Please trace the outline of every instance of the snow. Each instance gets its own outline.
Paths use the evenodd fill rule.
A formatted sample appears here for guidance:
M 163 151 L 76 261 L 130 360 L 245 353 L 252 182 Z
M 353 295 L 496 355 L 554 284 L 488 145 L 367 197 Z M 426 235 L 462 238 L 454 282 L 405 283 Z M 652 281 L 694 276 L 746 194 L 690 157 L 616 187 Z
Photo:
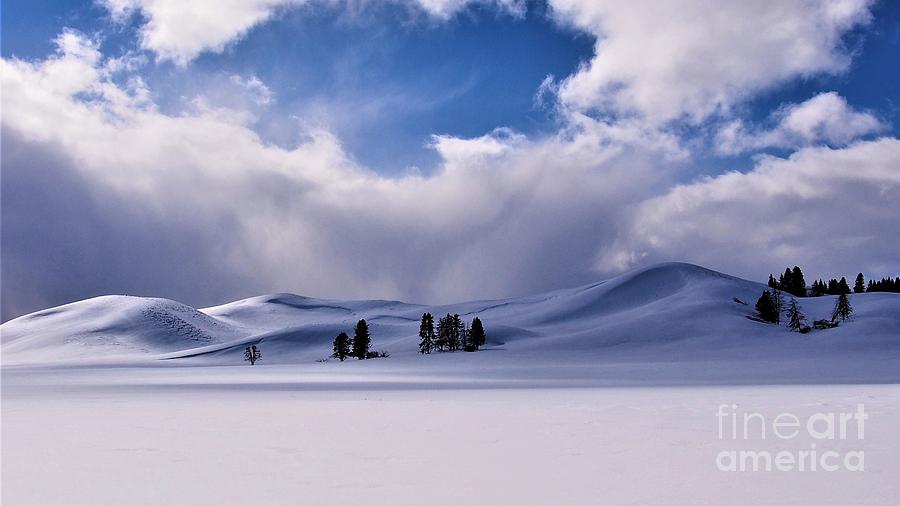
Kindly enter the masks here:
M 336 301 L 281 294 L 264 295 L 200 310 L 166 299 L 113 296 L 95 298 L 24 316 L 1 325 L 4 365 L 74 362 L 157 362 L 161 359 L 207 365 L 241 365 L 243 349 L 249 344 L 259 344 L 266 364 L 305 364 L 330 355 L 332 338 L 343 330 L 351 334 L 357 320 L 366 318 L 373 336 L 373 349 L 390 351 L 392 363 L 420 367 L 422 360 L 515 367 L 524 362 L 547 364 L 574 362 L 586 363 L 636 361 L 641 363 L 678 360 L 752 360 L 771 361 L 822 359 L 868 368 L 872 363 L 896 362 L 900 356 L 900 294 L 878 293 L 852 295 L 855 316 L 841 327 L 802 335 L 745 318 L 765 286 L 688 264 L 672 263 L 645 268 L 604 282 L 532 296 L 429 307 L 393 301 Z M 437 315 L 459 313 L 467 322 L 478 315 L 486 325 L 489 346 L 477 357 L 442 359 L 417 356 L 418 321 L 424 311 Z M 801 305 L 810 320 L 829 317 L 835 297 L 801 298 Z M 897 372 L 880 379 L 896 380 Z M 862 369 L 863 379 L 875 380 Z
M 200 310 L 166 299 L 119 296 L 99 297 L 23 316 L 0 326 L 2 352 L 2 497 L 4 504 L 613 504 L 892 504 L 900 492 L 900 439 L 900 293 L 852 294 L 853 317 L 839 327 L 802 335 L 745 318 L 765 286 L 688 264 L 661 264 L 591 285 L 525 297 L 434 306 L 388 301 L 337 301 L 273 293 Z M 803 416 L 864 406 L 871 415 L 864 439 L 817 442 L 807 438 L 739 442 L 748 449 L 795 450 L 818 444 L 821 449 L 866 451 L 866 471 L 729 473 L 716 468 L 716 454 L 736 444 L 716 438 L 716 410 L 723 404 L 752 409 L 769 418 L 787 412 Z M 483 319 L 489 344 L 478 353 L 417 354 L 418 319 L 424 311 Z M 369 321 L 374 349 L 390 351 L 389 359 L 316 362 L 330 354 L 331 340 L 340 331 L 350 332 L 360 317 Z M 810 321 L 829 316 L 835 297 L 799 299 Z M 243 347 L 259 345 L 264 358 L 253 367 L 243 363 Z
M 37 505 L 156 504 L 383 504 L 388 505 L 519 504 L 893 504 L 900 493 L 897 428 L 900 424 L 900 389 L 895 385 L 585 388 L 423 389 L 362 388 L 302 390 L 184 384 L 110 388 L 82 385 L 60 389 L 27 387 L 3 395 L 3 503 Z M 851 411 L 861 401 L 871 413 L 864 441 L 817 442 L 820 448 L 866 451 L 866 471 L 733 473 L 717 470 L 716 453 L 737 447 L 717 437 L 715 411 L 721 403 L 735 403 L 771 417 L 786 411 L 805 416 L 823 409 Z M 809 438 L 789 442 L 767 440 L 747 446 L 754 449 L 810 448 Z M 261 383 L 269 374 L 264 367 L 254 367 Z M 290 374 L 283 366 L 270 366 L 279 374 Z

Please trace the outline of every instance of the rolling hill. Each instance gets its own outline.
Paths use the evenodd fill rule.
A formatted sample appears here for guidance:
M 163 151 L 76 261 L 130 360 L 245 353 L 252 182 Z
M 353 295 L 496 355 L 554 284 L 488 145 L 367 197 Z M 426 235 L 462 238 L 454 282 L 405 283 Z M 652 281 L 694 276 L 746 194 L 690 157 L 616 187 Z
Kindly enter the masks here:
M 402 362 L 417 354 L 418 320 L 425 310 L 437 316 L 458 313 L 467 321 L 478 315 L 484 322 L 489 336 L 486 351 L 505 351 L 501 354 L 485 353 L 472 363 L 521 357 L 552 362 L 632 361 L 808 359 L 846 357 L 865 363 L 866 357 L 900 359 L 900 294 L 882 293 L 852 295 L 855 314 L 837 329 L 822 330 L 803 335 L 788 332 L 785 327 L 763 324 L 745 317 L 754 313 L 753 303 L 766 286 L 689 264 L 668 263 L 637 270 L 599 283 L 524 297 L 428 306 L 381 300 L 343 301 L 311 298 L 285 293 L 263 295 L 199 310 L 172 300 L 126 296 L 104 296 L 52 308 L 16 318 L 0 326 L 3 364 L 170 361 L 191 364 L 240 364 L 244 346 L 257 343 L 264 351 L 265 363 L 311 362 L 330 355 L 332 338 L 340 331 L 350 332 L 361 317 L 369 322 L 375 349 L 390 351 L 394 361 Z M 803 310 L 811 321 L 829 316 L 835 297 L 801 298 Z

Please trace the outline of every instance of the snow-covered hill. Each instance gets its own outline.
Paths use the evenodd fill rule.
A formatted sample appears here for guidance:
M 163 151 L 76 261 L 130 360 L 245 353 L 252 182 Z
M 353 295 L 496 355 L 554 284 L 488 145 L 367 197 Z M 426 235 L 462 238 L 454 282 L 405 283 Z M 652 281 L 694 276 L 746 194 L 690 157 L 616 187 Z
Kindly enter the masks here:
M 104 296 L 41 311 L 9 321 L 1 326 L 3 364 L 121 360 L 136 361 L 159 360 L 211 364 L 240 364 L 244 346 L 258 342 L 264 351 L 265 363 L 309 362 L 330 355 L 331 341 L 340 330 L 350 332 L 360 318 L 368 320 L 376 349 L 388 351 L 399 361 L 416 354 L 418 321 L 425 310 L 437 316 L 456 312 L 468 321 L 479 315 L 488 330 L 488 350 L 504 350 L 506 354 L 492 354 L 491 360 L 522 356 L 591 361 L 612 357 L 628 360 L 679 360 L 837 356 L 858 354 L 900 358 L 900 294 L 878 293 L 852 295 L 855 312 L 853 318 L 838 328 L 802 335 L 746 318 L 765 286 L 689 264 L 668 263 L 637 270 L 603 282 L 526 297 L 470 302 L 432 307 L 392 301 L 343 301 L 316 299 L 289 294 L 264 295 L 199 310 L 171 300 L 122 296 Z M 828 317 L 835 297 L 801 298 L 802 308 L 810 320 Z

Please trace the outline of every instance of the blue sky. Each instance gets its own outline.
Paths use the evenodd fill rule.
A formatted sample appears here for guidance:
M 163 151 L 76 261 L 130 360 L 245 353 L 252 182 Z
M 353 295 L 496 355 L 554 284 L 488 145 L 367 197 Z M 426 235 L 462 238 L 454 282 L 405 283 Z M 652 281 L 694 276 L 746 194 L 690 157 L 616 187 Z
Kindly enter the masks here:
M 262 116 L 254 127 L 267 141 L 289 146 L 299 142 L 295 131 L 284 126 L 292 116 L 304 115 L 311 103 L 342 110 L 331 117 L 313 119 L 330 125 L 358 160 L 376 170 L 392 174 L 411 166 L 431 171 L 439 159 L 427 146 L 433 133 L 474 138 L 502 125 L 530 135 L 551 132 L 557 127 L 553 108 L 534 104 L 538 87 L 547 75 L 566 77 L 593 56 L 594 36 L 553 21 L 544 2 L 530 2 L 524 16 L 516 16 L 491 6 L 472 4 L 446 22 L 437 22 L 396 3 L 367 7 L 363 13 L 348 14 L 344 7 L 301 6 L 284 8 L 270 21 L 255 27 L 221 53 L 203 53 L 185 69 L 167 61 L 141 69 L 158 102 L 176 110 L 183 96 L 230 74 L 251 74 L 260 78 L 274 93 L 278 105 Z M 800 101 L 822 91 L 837 91 L 856 107 L 873 111 L 896 133 L 900 118 L 900 64 L 900 5 L 884 1 L 874 4 L 872 24 L 843 34 L 843 43 L 854 56 L 848 73 L 813 75 L 782 84 L 743 104 L 747 117 L 762 123 L 779 104 Z M 95 1 L 4 2 L 2 55 L 28 59 L 41 58 L 56 52 L 53 40 L 65 27 L 102 35 L 101 50 L 111 55 L 139 49 L 138 32 L 143 18 L 139 14 L 124 24 L 112 23 L 107 11 Z M 710 157 L 704 172 L 748 165 L 747 157 Z M 374 102 L 384 108 L 352 119 L 341 117 Z
M 552 110 L 534 106 L 535 93 L 546 75 L 566 76 L 592 55 L 593 37 L 557 25 L 547 15 L 545 6 L 536 3 L 523 18 L 475 4 L 446 24 L 410 14 L 405 7 L 395 5 L 371 6 L 365 14 L 353 17 L 341 9 L 306 6 L 284 10 L 274 20 L 256 27 L 222 54 L 203 54 L 184 69 L 169 62 L 145 68 L 143 74 L 161 102 L 178 101 L 178 97 L 211 80 L 236 73 L 257 75 L 277 96 L 277 108 L 264 116 L 256 127 L 267 140 L 286 145 L 298 142 L 295 136 L 266 126 L 301 113 L 310 102 L 362 107 L 367 102 L 388 101 L 384 109 L 352 122 L 333 117 L 333 126 L 357 158 L 377 170 L 392 172 L 413 165 L 428 171 L 438 159 L 426 146 L 432 134 L 479 136 L 501 125 L 532 134 L 554 129 Z M 39 59 L 55 52 L 53 40 L 64 27 L 104 34 L 103 50 L 112 54 L 137 47 L 138 17 L 124 27 L 111 24 L 104 10 L 91 1 L 50 3 L 11 2 L 4 6 L 3 55 Z
M 271 290 L 340 297 L 393 297 L 427 302 L 510 295 L 573 285 L 657 261 L 683 259 L 756 279 L 799 262 L 824 277 L 861 270 L 897 275 L 898 263 L 885 236 L 896 230 L 896 140 L 900 118 L 900 4 L 888 1 L 857 0 L 736 4 L 602 0 L 395 0 L 388 2 L 328 0 L 250 0 L 241 3 L 104 0 L 2 3 L 4 186 L 3 217 L 3 318 L 48 305 L 113 291 L 164 295 L 200 305 Z M 846 242 L 826 252 L 809 248 L 809 233 L 838 227 Z M 835 194 L 856 202 L 834 216 Z M 771 191 L 792 184 L 794 196 Z M 37 190 L 43 203 L 21 196 Z M 113 266 L 99 276 L 96 265 Z

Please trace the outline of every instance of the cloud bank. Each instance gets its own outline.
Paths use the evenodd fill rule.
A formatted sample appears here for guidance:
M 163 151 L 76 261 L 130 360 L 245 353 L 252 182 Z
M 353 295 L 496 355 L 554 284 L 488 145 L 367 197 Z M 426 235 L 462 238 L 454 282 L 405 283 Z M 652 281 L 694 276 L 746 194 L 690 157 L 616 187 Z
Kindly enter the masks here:
M 749 3 L 726 5 L 701 1 L 659 3 L 552 0 L 552 16 L 597 37 L 595 56 L 573 75 L 541 86 L 560 111 L 559 130 L 534 139 L 504 127 L 470 139 L 436 134 L 429 143 L 441 159 L 434 174 L 385 177 L 359 164 L 331 131 L 303 129 L 292 149 L 268 144 L 250 128 L 254 109 L 277 103 L 277 95 L 255 75 L 225 74 L 214 101 L 199 97 L 185 110 L 163 113 L 129 60 L 102 55 L 94 38 L 68 30 L 57 39 L 58 53 L 42 60 L 2 60 L 3 205 L 3 318 L 70 300 L 109 292 L 169 296 L 198 306 L 268 291 L 290 291 L 318 296 L 395 298 L 432 302 L 510 295 L 574 285 L 657 260 L 693 261 L 741 275 L 760 276 L 791 262 L 824 273 L 839 269 L 891 272 L 899 244 L 886 232 L 900 228 L 897 138 L 857 140 L 880 132 L 883 126 L 872 114 L 855 110 L 838 94 L 825 93 L 775 111 L 772 129 L 752 129 L 733 116 L 733 107 L 755 94 L 787 80 L 822 72 L 844 72 L 848 59 L 839 35 L 869 21 L 868 1 Z M 146 18 L 141 43 L 158 56 L 186 64 L 202 51 L 217 51 L 272 15 L 284 2 L 219 3 L 202 38 L 184 41 L 211 4 L 142 0 L 106 1 L 115 16 L 139 8 Z M 680 184 L 686 174 L 695 174 L 695 140 L 684 136 L 672 122 L 696 123 L 709 118 L 724 119 L 732 130 L 715 138 L 719 150 L 733 154 L 769 145 L 799 150 L 786 158 L 762 157 L 746 173 L 734 172 Z M 437 19 L 461 10 L 467 1 L 423 1 L 420 7 Z M 498 4 L 513 13 L 525 4 L 509 1 Z

